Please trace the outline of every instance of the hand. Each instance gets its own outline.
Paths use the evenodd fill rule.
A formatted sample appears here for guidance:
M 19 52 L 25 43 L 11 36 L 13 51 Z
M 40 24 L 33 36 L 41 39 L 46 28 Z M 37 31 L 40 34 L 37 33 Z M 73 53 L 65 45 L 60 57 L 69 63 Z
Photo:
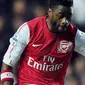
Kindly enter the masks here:
M 13 85 L 13 81 L 5 81 L 5 82 L 4 81 L 2 85 Z M 0 85 L 1 85 L 1 84 Z

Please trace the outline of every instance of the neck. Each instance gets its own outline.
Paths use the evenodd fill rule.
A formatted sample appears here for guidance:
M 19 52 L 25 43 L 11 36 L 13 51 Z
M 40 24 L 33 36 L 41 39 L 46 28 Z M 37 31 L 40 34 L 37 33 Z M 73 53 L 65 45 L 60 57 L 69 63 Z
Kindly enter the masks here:
M 47 16 L 46 21 L 48 28 L 51 32 L 52 29 L 52 27 L 51 18 L 48 16 Z
M 56 23 L 53 23 L 51 18 L 48 16 L 46 19 L 46 21 L 48 28 L 51 32 L 56 33 L 57 31 L 56 27 L 57 29 Z

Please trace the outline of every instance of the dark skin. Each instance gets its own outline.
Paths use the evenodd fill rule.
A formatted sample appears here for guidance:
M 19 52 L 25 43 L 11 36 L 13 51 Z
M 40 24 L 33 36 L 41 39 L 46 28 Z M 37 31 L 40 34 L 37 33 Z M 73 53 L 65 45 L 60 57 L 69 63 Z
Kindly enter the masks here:
M 65 25 L 68 26 L 71 20 L 71 10 L 68 10 L 71 8 L 68 8 L 62 5 L 59 5 L 53 8 L 49 8 L 48 12 L 48 16 L 46 20 L 48 28 L 49 28 L 49 30 L 55 33 L 60 32 L 60 33 L 66 31 L 65 27 L 64 29 Z
M 67 30 L 63 27 L 66 25 L 69 25 L 71 17 L 71 10 L 70 12 L 69 8 L 66 7 L 61 5 L 59 5 L 51 9 L 50 7 L 48 11 L 48 16 L 46 20 L 47 24 L 48 27 L 51 32 L 57 33 L 61 33 L 66 31 Z M 5 70 L 12 70 L 12 68 L 4 63 L 3 63 L 2 67 L 2 71 Z M 11 81 L 6 81 L 2 84 L 5 85 L 13 85 L 13 82 Z M 56 31 L 56 29 L 57 29 L 57 30 Z

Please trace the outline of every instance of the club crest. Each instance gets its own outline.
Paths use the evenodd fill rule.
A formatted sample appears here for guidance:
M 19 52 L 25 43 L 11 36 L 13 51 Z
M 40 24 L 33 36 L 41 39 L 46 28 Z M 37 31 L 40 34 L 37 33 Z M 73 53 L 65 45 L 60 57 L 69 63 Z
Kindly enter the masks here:
M 63 40 L 59 42 L 58 51 L 58 52 L 65 53 L 70 52 L 72 50 L 73 46 L 72 42 L 64 40 Z

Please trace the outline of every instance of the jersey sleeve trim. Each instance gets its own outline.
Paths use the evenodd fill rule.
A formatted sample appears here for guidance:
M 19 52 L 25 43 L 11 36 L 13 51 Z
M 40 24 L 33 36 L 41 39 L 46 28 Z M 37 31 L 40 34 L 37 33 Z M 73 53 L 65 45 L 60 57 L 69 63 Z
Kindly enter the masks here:
M 20 57 L 23 52 L 25 48 L 28 44 L 30 40 L 30 30 L 28 25 L 26 24 L 28 23 L 24 23 L 22 26 L 21 25 L 15 34 L 14 34 L 12 38 L 10 38 L 10 44 L 7 51 L 6 52 L 3 59 L 3 62 L 8 65 L 12 67 L 19 61 Z
M 85 33 L 81 31 L 78 29 L 76 34 L 75 41 L 75 49 L 74 50 L 80 54 L 84 56 L 85 56 Z

